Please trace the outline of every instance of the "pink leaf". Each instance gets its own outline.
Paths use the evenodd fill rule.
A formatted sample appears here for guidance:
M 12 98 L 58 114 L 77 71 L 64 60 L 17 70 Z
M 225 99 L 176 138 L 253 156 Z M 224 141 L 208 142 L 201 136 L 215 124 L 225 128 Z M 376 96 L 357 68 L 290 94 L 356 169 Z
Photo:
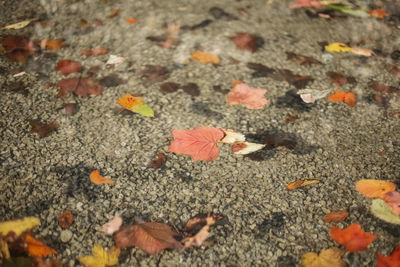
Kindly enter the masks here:
M 55 69 L 56 71 L 60 71 L 63 75 L 67 75 L 71 73 L 78 72 L 81 70 L 82 66 L 79 62 L 70 60 L 66 59 L 68 60 L 62 60 L 58 61 L 56 66 Z
M 216 142 L 220 141 L 224 137 L 224 133 L 221 129 L 212 127 L 198 127 L 193 130 L 172 130 L 172 133 L 175 139 L 171 144 L 167 152 L 173 152 L 179 154 L 187 154 L 193 157 L 194 161 L 204 160 L 208 162 L 214 160 L 218 157 L 220 152 Z
M 396 191 L 392 192 L 389 192 L 382 196 L 381 199 L 385 201 L 388 205 L 390 205 L 392 209 L 392 213 L 396 215 L 400 215 L 400 193 Z
M 121 216 L 116 216 L 110 221 L 104 225 L 103 226 L 101 230 L 103 232 L 107 235 L 112 235 L 114 232 L 118 231 L 122 224 L 122 220 Z
M 247 108 L 252 109 L 262 109 L 268 102 L 267 100 L 263 98 L 264 94 L 268 91 L 265 89 L 254 89 L 243 83 L 240 83 L 235 86 L 233 91 L 230 92 L 227 96 L 227 101 L 229 105 L 241 104 L 245 105 Z
M 323 7 L 321 3 L 319 1 L 313 0 L 296 0 L 294 3 L 290 4 L 290 8 L 310 7 L 320 8 Z

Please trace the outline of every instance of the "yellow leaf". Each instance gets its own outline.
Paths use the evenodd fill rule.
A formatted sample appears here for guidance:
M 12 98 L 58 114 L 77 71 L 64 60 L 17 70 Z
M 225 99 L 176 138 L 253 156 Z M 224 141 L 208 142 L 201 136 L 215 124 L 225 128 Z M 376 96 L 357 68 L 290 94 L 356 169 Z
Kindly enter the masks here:
M 12 220 L 0 223 L 0 234 L 4 236 L 11 232 L 14 232 L 16 236 L 18 236 L 22 233 L 40 224 L 39 219 L 36 217 L 24 217 L 26 218 L 20 219 Z
M 94 256 L 86 256 L 79 258 L 80 263 L 86 267 L 103 267 L 110 266 L 118 264 L 118 258 L 120 253 L 120 249 L 113 246 L 110 250 L 106 251 L 100 244 L 95 244 L 92 251 L 93 255 Z
M 331 249 L 322 250 L 319 255 L 317 253 L 311 252 L 307 253 L 303 255 L 301 261 L 301 265 L 304 267 L 343 267 L 346 265 L 344 261 L 342 261 L 341 257 L 343 253 L 343 251 L 337 248 L 329 248 Z
M 352 48 L 343 43 L 341 43 L 335 42 L 330 44 L 324 47 L 327 52 L 335 53 L 334 52 L 338 53 L 343 52 L 348 52 L 352 50 Z
M 7 29 L 7 30 L 12 29 L 20 29 L 26 27 L 28 25 L 33 21 L 37 20 L 37 18 L 33 18 L 35 19 L 31 19 L 27 20 L 12 24 L 5 26 L 1 28 L 2 30 Z
M 201 51 L 196 51 L 192 54 L 191 59 L 191 60 L 196 61 L 198 61 L 204 64 L 208 63 L 219 64 L 220 60 L 219 60 L 218 56 L 214 55 L 215 54 L 208 53 Z

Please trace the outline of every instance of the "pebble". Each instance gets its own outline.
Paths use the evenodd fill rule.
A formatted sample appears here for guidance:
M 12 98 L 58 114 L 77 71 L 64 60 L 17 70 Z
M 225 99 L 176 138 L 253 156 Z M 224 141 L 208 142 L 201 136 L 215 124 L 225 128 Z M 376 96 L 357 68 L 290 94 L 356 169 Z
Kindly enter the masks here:
M 72 238 L 73 234 L 70 230 L 63 230 L 60 235 L 61 242 L 65 243 L 69 242 Z

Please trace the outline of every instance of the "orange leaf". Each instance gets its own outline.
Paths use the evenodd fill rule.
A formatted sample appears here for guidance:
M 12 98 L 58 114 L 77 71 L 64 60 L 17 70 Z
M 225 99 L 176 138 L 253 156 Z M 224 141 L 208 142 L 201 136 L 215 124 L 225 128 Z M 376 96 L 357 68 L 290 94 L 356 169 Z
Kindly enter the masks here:
M 112 18 L 119 14 L 120 13 L 120 9 L 118 8 L 114 9 L 107 15 L 107 18 Z
M 367 11 L 367 13 L 374 17 L 379 18 L 383 18 L 388 15 L 384 9 L 380 8 L 372 10 L 370 10 Z
M 98 170 L 94 170 L 90 175 L 90 181 L 95 184 L 97 185 L 106 184 L 112 185 L 116 182 L 115 181 L 109 178 L 108 178 L 101 176 L 99 171 Z
M 292 182 L 288 185 L 287 186 L 287 190 L 291 190 L 308 185 L 313 184 L 319 183 L 320 181 L 321 180 L 311 179 L 306 179 L 304 180 L 299 180 Z
M 380 267 L 399 267 L 400 265 L 400 245 L 396 245 L 390 256 L 385 256 L 381 254 L 377 254 L 377 266 Z
M 136 97 L 130 94 L 127 94 L 120 98 L 115 102 L 124 108 L 129 110 L 134 106 L 143 105 L 143 98 L 141 97 Z
M 208 53 L 201 51 L 196 51 L 192 54 L 191 59 L 191 60 L 196 61 L 206 64 L 208 63 L 219 64 L 220 60 L 219 60 L 218 56 L 214 55 L 215 54 Z
M 338 211 L 334 211 L 329 213 L 325 215 L 323 219 L 326 223 L 333 222 L 340 222 L 344 220 L 348 217 L 349 213 L 345 210 L 342 210 Z
M 63 75 L 67 75 L 71 73 L 78 72 L 81 70 L 82 66 L 79 62 L 71 60 L 61 60 L 57 62 L 55 69 L 56 71 L 60 71 Z
M 350 93 L 344 92 L 340 90 L 335 90 L 334 94 L 327 96 L 327 99 L 333 102 L 343 102 L 350 106 L 350 107 L 354 107 L 356 103 L 356 97 L 354 93 Z
M 212 127 L 198 127 L 192 130 L 172 130 L 172 133 L 175 139 L 171 144 L 167 152 L 173 152 L 179 154 L 187 154 L 193 157 L 193 161 L 204 160 L 208 162 L 214 160 L 218 157 L 220 152 L 218 147 L 217 142 L 224 138 L 224 133 L 221 129 Z
M 45 47 L 46 49 L 53 50 L 58 50 L 66 46 L 67 45 L 63 43 L 64 41 L 64 39 L 63 38 L 60 38 L 56 39 L 52 39 L 50 40 L 46 39 L 41 42 L 41 47 Z
M 47 257 L 48 255 L 57 254 L 58 254 L 58 252 L 51 248 L 46 246 L 45 244 L 33 238 L 32 236 L 28 235 L 25 238 L 25 243 L 27 244 L 28 254 L 31 256 Z
M 389 192 L 391 192 L 395 191 L 396 187 L 394 183 L 382 180 L 364 179 L 366 180 L 361 180 L 356 182 L 356 190 L 360 193 L 367 197 L 373 198 L 377 198 L 382 196 Z
M 230 105 L 242 104 L 250 109 L 262 109 L 269 101 L 264 98 L 264 94 L 268 91 L 265 89 L 256 89 L 252 88 L 246 84 L 240 83 L 235 85 L 233 91 L 229 92 L 227 96 L 227 103 Z
M 129 18 L 125 20 L 127 23 L 133 24 L 137 22 L 137 19 L 131 18 Z
M 358 252 L 367 249 L 368 245 L 374 241 L 376 237 L 374 234 L 365 232 L 358 223 L 354 223 L 344 229 L 341 229 L 333 225 L 330 231 L 330 237 L 335 241 L 346 248 L 347 251 L 352 252 Z

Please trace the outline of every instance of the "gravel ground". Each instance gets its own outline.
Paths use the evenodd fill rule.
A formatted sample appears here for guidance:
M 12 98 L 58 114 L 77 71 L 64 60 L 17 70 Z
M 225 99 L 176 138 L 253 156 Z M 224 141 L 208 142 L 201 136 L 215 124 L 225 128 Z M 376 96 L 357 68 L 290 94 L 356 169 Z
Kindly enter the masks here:
M 68 46 L 48 56 L 36 55 L 24 65 L 12 63 L 4 57 L 0 57 L 0 113 L 0 174 L 0 217 L 2 221 L 19 217 L 39 216 L 41 223 L 36 232 L 38 237 L 59 252 L 65 266 L 79 265 L 77 257 L 90 254 L 94 242 L 110 248 L 115 242 L 98 230 L 116 214 L 123 212 L 124 224 L 131 224 L 136 215 L 146 221 L 157 221 L 182 228 L 188 219 L 199 213 L 213 212 L 222 214 L 227 222 L 212 228 L 210 239 L 214 245 L 183 251 L 163 251 L 160 255 L 148 256 L 137 248 L 123 249 L 119 261 L 121 266 L 298 266 L 302 254 L 338 246 L 329 237 L 330 224 L 323 223 L 323 215 L 331 211 L 346 209 L 351 215 L 339 227 L 359 222 L 365 230 L 378 236 L 366 252 L 346 253 L 343 258 L 351 266 L 376 266 L 376 253 L 389 254 L 400 239 L 399 228 L 376 219 L 369 212 L 369 201 L 354 190 L 354 182 L 365 178 L 390 180 L 399 184 L 400 162 L 400 125 L 399 121 L 400 97 L 398 93 L 390 94 L 386 105 L 379 105 L 372 97 L 375 93 L 369 84 L 376 82 L 399 87 L 399 79 L 387 71 L 388 64 L 400 64 L 392 52 L 399 48 L 400 36 L 399 24 L 400 8 L 394 1 L 367 1 L 382 6 L 393 15 L 384 19 L 338 16 L 332 19 L 310 18 L 303 9 L 295 10 L 288 8 L 290 1 L 213 1 L 182 0 L 178 1 L 22 1 L 5 1 L 0 4 L 0 26 L 38 16 L 52 25 L 45 28 L 35 25 L 19 30 L 0 31 L 0 38 L 13 33 L 28 36 L 35 40 L 47 38 L 64 38 Z M 220 157 L 211 163 L 195 162 L 189 157 L 166 152 L 172 139 L 170 129 L 192 129 L 198 126 L 210 126 L 234 129 L 255 140 L 265 133 L 283 133 L 296 143 L 295 149 L 275 148 L 258 154 L 258 159 L 231 154 L 228 146 L 222 146 Z M 90 67 L 99 66 L 98 79 L 114 73 L 125 83 L 105 88 L 101 95 L 86 98 L 74 97 L 63 99 L 56 96 L 58 88 L 42 89 L 50 82 L 56 83 L 65 77 L 53 70 L 56 62 L 62 58 L 80 61 L 87 71 Z M 353 109 L 343 103 L 333 103 L 324 99 L 308 105 L 292 94 L 297 90 L 292 84 L 267 77 L 258 77 L 245 65 L 249 62 L 260 63 L 272 68 L 288 69 L 299 75 L 311 75 L 314 80 L 305 88 L 316 89 L 339 89 L 356 93 L 357 104 Z M 263 109 L 251 110 L 239 105 L 231 106 L 226 105 L 226 95 L 213 89 L 217 85 L 230 91 L 232 80 L 241 79 L 254 88 L 266 88 L 269 105 Z M 200 87 L 200 96 L 190 96 L 181 90 L 167 95 L 159 91 L 161 82 L 148 82 L 138 74 L 149 64 L 165 66 L 169 71 L 168 82 L 195 83 Z M 171 22 L 179 22 L 181 26 L 193 26 L 207 19 L 212 21 L 209 25 L 192 31 L 182 31 L 177 46 L 165 50 L 145 37 L 163 34 L 162 27 Z M 154 119 L 120 113 L 114 101 L 126 93 L 143 94 L 146 102 L 157 114 Z M 346 54 L 325 55 L 318 42 L 337 42 L 353 43 L 374 50 L 377 55 L 369 57 Z M 254 53 L 237 49 L 229 38 L 238 32 L 246 32 L 260 36 L 264 41 L 263 46 Z M 43 122 L 57 121 L 60 125 L 57 131 L 44 138 L 30 132 L 29 119 L 37 119 Z M 189 61 L 190 53 L 197 49 L 217 54 L 222 64 L 215 66 Z M 335 71 L 357 78 L 355 83 L 337 87 L 325 76 L 325 71 Z M 301 66 L 287 59 L 286 51 L 312 56 L 324 64 Z M 96 186 L 89 181 L 89 173 L 95 169 L 115 180 L 115 185 Z M 286 190 L 286 184 L 299 179 L 320 179 L 322 183 L 290 191 Z M 70 210 L 76 218 L 69 230 L 62 230 L 56 221 L 64 210 Z M 108 54 L 95 57 L 83 57 L 81 50 L 95 47 L 108 47 Z M 160 169 L 149 168 L 147 164 L 159 152 L 165 152 L 167 160 Z M 89 24 L 100 18 L 104 25 L 87 31 L 81 30 L 80 21 L 83 17 Z M 71 102 L 77 103 L 80 109 L 74 116 L 66 116 L 62 105 Z M 114 67 L 105 64 L 110 54 L 126 57 L 127 61 Z M 208 11 L 215 5 L 238 19 L 227 16 L 216 18 Z M 27 97 L 9 88 L 17 82 L 28 91 Z M 120 8 L 120 13 L 114 18 L 105 17 L 115 8 Z M 288 116 L 297 114 L 299 119 L 285 124 Z M 127 24 L 125 18 L 137 18 L 139 23 Z M 25 75 L 16 78 L 12 75 L 25 70 Z

